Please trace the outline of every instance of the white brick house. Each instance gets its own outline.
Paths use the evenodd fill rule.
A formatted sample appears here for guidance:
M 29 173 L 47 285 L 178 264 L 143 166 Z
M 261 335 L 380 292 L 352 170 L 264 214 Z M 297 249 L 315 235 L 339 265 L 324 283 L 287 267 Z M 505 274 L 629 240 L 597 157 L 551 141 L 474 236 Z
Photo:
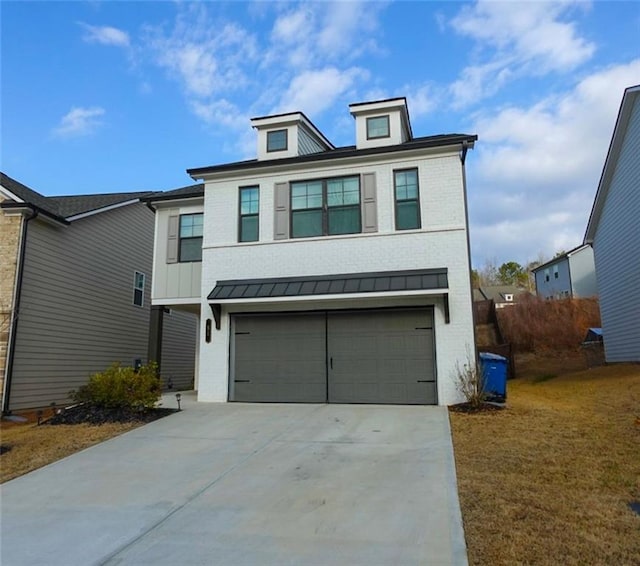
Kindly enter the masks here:
M 201 276 L 200 294 L 187 297 L 195 282 L 190 274 L 180 297 L 177 281 L 172 292 L 158 286 L 153 289 L 153 304 L 197 303 L 202 317 L 199 349 L 198 398 L 202 401 L 249 401 L 451 404 L 460 400 L 453 373 L 474 351 L 464 159 L 478 137 L 464 133 L 413 138 L 405 98 L 350 105 L 355 120 L 356 146 L 335 148 L 301 112 L 253 119 L 252 124 L 257 131 L 258 159 L 188 170 L 191 177 L 204 182 Z M 189 238 L 199 237 L 192 230 L 194 203 L 171 202 L 171 197 L 158 205 L 166 211 L 157 215 L 154 283 L 168 279 L 161 274 L 180 265 L 180 249 L 191 262 Z

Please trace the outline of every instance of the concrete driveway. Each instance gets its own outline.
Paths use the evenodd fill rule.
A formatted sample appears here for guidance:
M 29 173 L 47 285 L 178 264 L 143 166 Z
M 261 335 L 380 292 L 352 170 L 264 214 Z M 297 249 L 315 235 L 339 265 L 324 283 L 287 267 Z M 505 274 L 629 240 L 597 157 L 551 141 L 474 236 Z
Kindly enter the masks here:
M 187 396 L 184 411 L 115 438 L 1 486 L 1 563 L 8 566 L 116 564 L 237 565 L 467 564 L 457 492 L 451 440 L 446 408 L 436 407 L 347 405 L 195 404 Z

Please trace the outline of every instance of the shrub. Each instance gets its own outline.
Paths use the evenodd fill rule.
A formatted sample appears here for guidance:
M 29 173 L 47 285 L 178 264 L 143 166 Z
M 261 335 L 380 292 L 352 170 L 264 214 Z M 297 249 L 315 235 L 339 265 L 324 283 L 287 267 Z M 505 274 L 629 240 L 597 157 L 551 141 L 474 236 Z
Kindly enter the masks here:
M 459 361 L 456 362 L 455 377 L 456 386 L 458 390 L 464 397 L 466 401 L 471 407 L 476 408 L 480 407 L 484 402 L 486 397 L 485 388 L 485 378 L 480 364 L 473 359 L 468 348 L 465 363 L 461 366 Z
M 159 399 L 161 392 L 161 383 L 157 375 L 157 365 L 152 363 L 140 367 L 137 371 L 130 367 L 121 367 L 119 363 L 115 363 L 105 371 L 93 374 L 88 383 L 77 390 L 70 393 L 71 398 L 77 403 L 89 403 L 100 407 L 139 410 L 153 408 Z

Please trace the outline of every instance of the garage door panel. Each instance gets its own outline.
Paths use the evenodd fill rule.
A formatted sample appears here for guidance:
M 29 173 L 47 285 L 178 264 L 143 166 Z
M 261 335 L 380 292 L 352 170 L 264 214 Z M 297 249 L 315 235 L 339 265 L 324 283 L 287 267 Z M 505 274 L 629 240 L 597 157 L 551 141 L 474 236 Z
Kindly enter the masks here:
M 235 366 L 232 400 L 247 402 L 326 402 L 326 360 L 325 315 L 280 315 L 276 316 L 235 316 Z
M 433 360 L 433 347 L 432 312 L 426 309 L 413 309 L 401 311 L 372 311 L 345 313 L 329 313 L 327 330 L 329 355 L 333 362 L 328 371 L 329 402 L 352 403 L 382 403 L 421 404 L 436 403 L 435 374 Z

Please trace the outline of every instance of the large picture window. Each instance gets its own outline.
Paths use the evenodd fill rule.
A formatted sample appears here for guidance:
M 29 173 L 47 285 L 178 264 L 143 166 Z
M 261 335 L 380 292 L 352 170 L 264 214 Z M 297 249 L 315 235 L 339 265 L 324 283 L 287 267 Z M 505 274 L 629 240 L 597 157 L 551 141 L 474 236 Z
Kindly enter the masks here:
M 240 213 L 239 218 L 239 242 L 249 242 L 258 241 L 259 237 L 259 189 L 256 185 L 255 187 L 241 187 L 239 197 L 239 209 Z
M 394 172 L 395 210 L 396 230 L 416 229 L 421 228 L 419 200 L 418 173 L 417 169 L 411 169 L 409 170 L 400 170 Z
M 361 232 L 360 191 L 359 176 L 346 177 L 291 183 L 291 236 L 295 238 L 356 233 Z
M 185 214 L 180 216 L 179 239 L 179 262 L 193 262 L 202 260 L 203 213 Z

